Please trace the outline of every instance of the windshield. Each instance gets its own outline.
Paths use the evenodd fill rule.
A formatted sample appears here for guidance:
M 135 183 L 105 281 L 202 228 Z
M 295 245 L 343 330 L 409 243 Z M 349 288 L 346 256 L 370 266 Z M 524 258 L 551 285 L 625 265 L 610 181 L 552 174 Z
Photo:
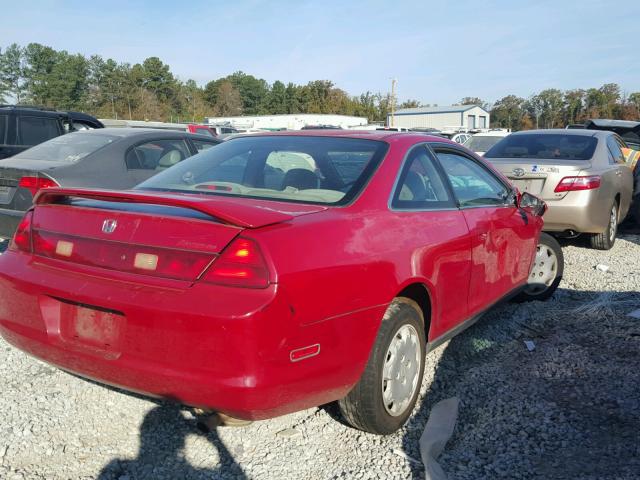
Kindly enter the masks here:
M 597 144 L 597 139 L 591 136 L 564 134 L 542 134 L 532 133 L 521 135 L 512 135 L 506 138 L 486 153 L 485 158 L 519 158 L 542 159 L 579 160 L 588 160 L 592 158 Z
M 463 145 L 474 152 L 486 152 L 497 143 L 505 137 L 499 136 L 477 136 L 477 135 L 469 138 Z
M 98 135 L 81 131 L 62 135 L 35 146 L 13 157 L 17 159 L 22 158 L 31 160 L 54 161 L 59 162 L 74 163 L 119 138 L 100 134 Z
M 345 204 L 357 195 L 382 159 L 387 149 L 387 143 L 376 141 L 350 138 L 291 136 L 244 136 L 228 141 L 194 156 L 138 185 L 136 189 L 141 189 L 261 198 L 284 201 L 331 204 Z

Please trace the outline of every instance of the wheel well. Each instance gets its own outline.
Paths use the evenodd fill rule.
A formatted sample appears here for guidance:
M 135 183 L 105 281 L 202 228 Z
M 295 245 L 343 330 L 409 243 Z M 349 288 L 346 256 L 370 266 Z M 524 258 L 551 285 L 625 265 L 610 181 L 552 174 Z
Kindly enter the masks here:
M 425 332 L 428 335 L 431 317 L 431 302 L 427 288 L 422 283 L 414 283 L 404 288 L 402 291 L 398 293 L 397 297 L 404 297 L 414 301 L 420 308 L 423 316 Z

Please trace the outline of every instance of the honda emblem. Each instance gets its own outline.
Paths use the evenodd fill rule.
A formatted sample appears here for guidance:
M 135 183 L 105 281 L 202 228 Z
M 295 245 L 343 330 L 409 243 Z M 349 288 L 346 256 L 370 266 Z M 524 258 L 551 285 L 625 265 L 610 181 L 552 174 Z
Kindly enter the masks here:
M 114 232 L 117 226 L 117 221 L 114 219 L 105 219 L 102 225 L 102 232 L 108 234 L 110 234 Z

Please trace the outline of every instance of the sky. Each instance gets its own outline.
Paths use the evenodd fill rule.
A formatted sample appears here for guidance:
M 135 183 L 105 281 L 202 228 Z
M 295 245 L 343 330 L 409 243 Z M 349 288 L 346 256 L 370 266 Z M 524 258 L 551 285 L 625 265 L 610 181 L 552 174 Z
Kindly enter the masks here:
M 390 91 L 391 79 L 396 77 L 398 100 L 414 99 L 426 104 L 449 105 L 465 96 L 477 96 L 491 103 L 511 93 L 525 98 L 546 88 L 568 89 L 598 87 L 606 83 L 618 83 L 625 93 L 640 91 L 640 0 L 613 0 L 516 0 L 361 1 L 211 0 L 170 1 L 158 0 L 151 2 L 111 0 L 96 7 L 85 0 L 28 1 L 0 0 L 4 20 L 0 32 L 0 46 L 36 42 L 73 53 L 94 54 L 134 64 L 156 55 L 182 80 L 192 78 L 201 85 L 239 70 L 271 82 L 276 80 L 301 84 L 325 78 L 352 95 Z

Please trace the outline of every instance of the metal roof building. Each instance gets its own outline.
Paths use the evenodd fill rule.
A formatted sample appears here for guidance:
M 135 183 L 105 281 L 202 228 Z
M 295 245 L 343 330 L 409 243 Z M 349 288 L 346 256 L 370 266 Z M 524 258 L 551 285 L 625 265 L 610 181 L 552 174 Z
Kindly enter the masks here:
M 456 128 L 479 129 L 489 128 L 490 122 L 490 114 L 484 109 L 475 105 L 457 105 L 453 106 L 443 106 L 410 108 L 397 110 L 392 121 L 390 113 L 387 118 L 387 125 L 397 127 L 415 128 L 416 127 L 426 127 L 435 128 L 441 130 L 447 128 Z

